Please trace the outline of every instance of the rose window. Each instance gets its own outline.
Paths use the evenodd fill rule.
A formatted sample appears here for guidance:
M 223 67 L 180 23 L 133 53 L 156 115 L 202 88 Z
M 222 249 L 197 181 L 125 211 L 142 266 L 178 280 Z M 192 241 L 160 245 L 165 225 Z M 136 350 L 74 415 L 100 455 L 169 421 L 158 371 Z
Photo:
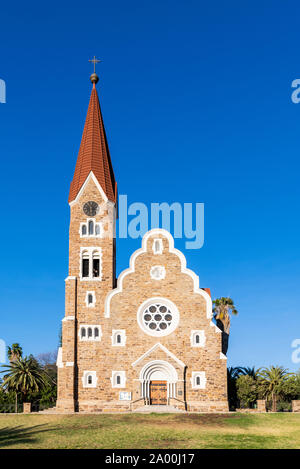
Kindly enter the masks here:
M 164 305 L 157 303 L 159 304 L 152 304 L 148 307 L 144 311 L 142 319 L 145 326 L 152 331 L 162 332 L 168 329 L 171 325 L 173 317 L 172 318 L 172 313 L 169 308 Z

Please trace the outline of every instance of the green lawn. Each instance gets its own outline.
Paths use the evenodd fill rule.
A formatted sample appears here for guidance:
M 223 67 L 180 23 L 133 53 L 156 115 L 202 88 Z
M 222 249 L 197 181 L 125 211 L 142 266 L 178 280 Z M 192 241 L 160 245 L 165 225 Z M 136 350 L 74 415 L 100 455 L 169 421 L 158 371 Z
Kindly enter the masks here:
M 300 414 L 289 413 L 248 415 L 235 413 L 223 415 L 205 414 L 174 414 L 76 415 L 63 416 L 59 415 L 21 415 L 0 414 L 0 448 L 97 448 L 118 449 L 147 448 L 145 449 L 233 448 L 300 448 Z

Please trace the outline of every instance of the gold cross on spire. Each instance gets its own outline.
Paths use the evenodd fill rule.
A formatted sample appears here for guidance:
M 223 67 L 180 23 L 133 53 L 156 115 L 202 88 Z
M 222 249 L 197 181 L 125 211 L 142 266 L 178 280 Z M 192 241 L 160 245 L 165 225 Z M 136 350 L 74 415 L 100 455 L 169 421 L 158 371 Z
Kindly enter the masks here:
M 95 66 L 96 68 L 96 63 L 100 63 L 102 61 L 98 59 L 96 59 L 95 55 L 93 59 L 89 59 L 89 62 L 92 62 L 94 65 L 94 74 L 96 73 Z

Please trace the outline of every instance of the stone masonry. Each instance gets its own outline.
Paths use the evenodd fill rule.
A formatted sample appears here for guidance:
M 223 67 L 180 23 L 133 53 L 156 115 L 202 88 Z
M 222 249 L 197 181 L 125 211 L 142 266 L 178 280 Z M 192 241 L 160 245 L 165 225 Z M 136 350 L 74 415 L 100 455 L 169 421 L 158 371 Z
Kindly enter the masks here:
M 56 410 L 61 412 L 126 411 L 151 403 L 154 382 L 162 381 L 167 383 L 168 392 L 166 397 L 168 404 L 183 410 L 207 412 L 219 412 L 228 411 L 227 392 L 227 359 L 221 352 L 221 332 L 212 321 L 212 306 L 209 294 L 198 286 L 198 276 L 186 268 L 184 255 L 175 249 L 172 236 L 164 230 L 152 230 L 144 236 L 141 249 L 132 255 L 129 269 L 121 274 L 117 282 L 115 278 L 116 248 L 113 234 L 115 226 L 116 203 L 105 190 L 108 174 L 102 181 L 100 170 L 98 177 L 93 168 L 95 159 L 81 144 L 81 153 L 85 167 L 89 164 L 90 171 L 80 190 L 72 195 L 69 240 L 69 274 L 65 281 L 65 316 L 62 323 L 62 347 L 59 352 L 58 363 L 58 397 Z M 145 323 L 145 308 L 154 303 L 170 309 L 172 319 L 168 328 L 154 333 Z M 100 278 L 83 278 L 82 250 L 90 248 L 100 253 Z M 81 225 L 90 221 L 101 224 L 101 236 L 90 235 L 82 236 Z M 92 217 L 86 215 L 83 210 L 84 203 L 94 201 L 101 209 Z M 92 139 L 95 126 L 102 126 L 102 121 L 97 122 L 93 116 L 92 124 L 86 123 L 85 132 L 89 131 Z M 87 302 L 88 292 L 94 296 L 93 305 Z M 87 335 L 96 328 L 99 332 L 97 337 Z M 115 332 L 122 337 L 121 344 L 116 340 Z M 194 338 L 195 331 L 201 336 L 201 341 Z M 155 266 L 157 271 L 164 274 L 158 275 L 152 273 Z M 105 152 L 98 157 L 109 158 Z M 160 248 L 156 249 L 155 241 Z

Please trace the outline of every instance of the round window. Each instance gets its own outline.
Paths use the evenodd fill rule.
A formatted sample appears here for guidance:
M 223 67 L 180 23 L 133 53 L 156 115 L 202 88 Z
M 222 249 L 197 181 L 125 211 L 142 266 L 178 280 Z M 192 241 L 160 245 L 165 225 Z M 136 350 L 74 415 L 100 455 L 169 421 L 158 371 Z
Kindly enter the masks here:
M 179 320 L 179 315 L 178 311 L 176 307 L 170 300 L 160 299 L 154 299 L 146 301 L 142 304 L 139 310 L 138 315 L 138 321 L 141 328 L 148 334 L 154 336 L 160 336 L 167 335 L 174 331 L 178 324 Z

